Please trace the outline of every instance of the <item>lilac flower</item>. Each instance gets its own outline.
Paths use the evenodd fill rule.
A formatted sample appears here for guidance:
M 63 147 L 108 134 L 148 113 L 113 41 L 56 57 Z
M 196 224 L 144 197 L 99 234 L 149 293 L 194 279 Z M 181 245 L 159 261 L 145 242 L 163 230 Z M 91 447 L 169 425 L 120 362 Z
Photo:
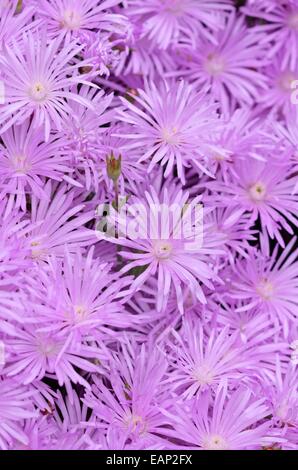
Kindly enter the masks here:
M 171 412 L 164 412 L 168 419 L 174 430 L 164 430 L 165 434 L 179 439 L 185 442 L 184 449 L 188 447 L 197 449 L 210 450 L 243 450 L 260 449 L 263 441 L 266 436 L 270 424 L 268 421 L 261 424 L 265 417 L 269 416 L 269 410 L 264 403 L 264 399 L 255 399 L 249 389 L 239 388 L 229 397 L 225 387 L 219 387 L 214 400 L 210 392 L 193 401 L 192 405 L 178 406 Z
M 234 276 L 232 282 L 232 296 L 237 299 L 246 300 L 245 304 L 240 310 L 249 310 L 257 305 L 269 314 L 274 324 L 278 322 L 282 325 L 285 336 L 289 335 L 289 325 L 291 321 L 296 321 L 297 317 L 297 263 L 296 259 L 297 253 L 297 249 L 290 253 L 296 241 L 294 237 L 278 257 L 278 244 L 269 258 L 268 248 L 264 247 L 262 252 L 251 251 L 249 261 L 240 261 L 236 264 Z
M 206 186 L 211 188 L 220 193 L 220 203 L 218 197 L 214 193 L 212 197 L 213 202 L 216 200 L 222 205 L 250 213 L 250 224 L 252 225 L 259 217 L 263 231 L 268 233 L 271 238 L 276 238 L 282 247 L 284 242 L 280 234 L 281 227 L 291 234 L 293 231 L 289 222 L 296 226 L 297 224 L 296 208 L 298 199 L 294 192 L 297 180 L 292 166 L 289 160 L 289 155 L 283 152 L 285 158 L 281 161 L 277 159 L 261 161 L 250 159 L 237 161 L 234 167 L 234 173 L 235 177 L 226 183 L 214 182 L 207 183 Z
M 218 29 L 222 25 L 218 22 L 219 17 L 215 16 L 214 13 L 223 13 L 231 8 L 229 0 L 217 0 L 213 1 L 199 0 L 199 3 L 195 0 L 147 0 L 145 3 L 140 0 L 129 0 L 128 16 L 133 15 L 139 16 L 141 21 L 145 21 L 143 34 L 155 42 L 160 47 L 164 49 L 168 48 L 174 42 L 181 40 L 186 37 L 192 41 L 198 30 L 204 36 L 211 38 L 210 29 Z
M 265 52 L 260 45 L 257 37 L 246 26 L 243 18 L 231 13 L 226 20 L 224 27 L 224 33 L 220 30 L 214 34 L 216 40 L 212 42 L 200 37 L 195 46 L 186 44 L 178 48 L 178 52 L 183 70 L 179 70 L 175 75 L 181 75 L 186 77 L 200 89 L 203 86 L 209 86 L 214 97 L 218 99 L 224 111 L 230 111 L 232 102 L 251 105 L 258 96 L 262 90 L 266 89 L 266 77 L 258 70 L 261 66 L 266 64 L 265 57 Z
M 231 335 L 228 328 L 224 328 L 220 333 L 216 333 L 215 327 L 209 333 L 200 326 L 196 326 L 195 322 L 185 321 L 179 336 L 174 330 L 172 335 L 173 339 L 169 345 L 170 349 L 169 360 L 172 367 L 168 380 L 171 384 L 172 390 L 179 390 L 179 395 L 188 399 L 196 395 L 199 391 L 203 391 L 218 384 L 223 378 L 234 381 L 238 379 L 249 369 L 250 363 L 245 356 L 244 349 L 238 346 L 236 341 L 237 335 Z M 208 341 L 203 339 L 207 337 Z
M 26 435 L 23 431 L 23 420 L 37 417 L 38 413 L 34 409 L 31 404 L 32 392 L 25 387 L 10 379 L 4 379 L 0 377 L 1 394 L 0 403 L 0 448 L 4 450 L 12 449 L 15 439 L 25 445 L 29 442 Z
M 92 108 L 92 103 L 70 90 L 74 85 L 84 82 L 84 76 L 78 74 L 78 68 L 86 64 L 85 62 L 71 63 L 82 48 L 72 41 L 61 49 L 62 39 L 60 35 L 49 43 L 45 31 L 33 33 L 29 32 L 23 36 L 22 43 L 13 41 L 10 48 L 5 47 L 0 58 L 0 62 L 2 69 L 2 77 L 5 89 L 5 104 L 0 106 L 1 135 L 15 123 L 20 123 L 33 114 L 33 127 L 44 126 L 45 140 L 49 139 L 51 128 L 61 129 L 63 121 L 71 112 L 68 101 L 75 101 Z
M 30 189 L 37 198 L 43 198 L 48 196 L 43 192 L 44 179 L 47 177 L 56 180 L 62 180 L 65 172 L 73 172 L 69 162 L 69 156 L 63 152 L 61 140 L 51 136 L 47 142 L 44 142 L 44 137 L 40 129 L 33 129 L 28 119 L 22 125 L 18 126 L 15 125 L 2 134 L 3 145 L 0 145 L 0 184 L 4 189 L 0 193 L 8 194 L 10 200 L 15 199 L 15 208 L 21 207 L 24 212 L 26 209 L 26 195 Z
M 34 11 L 32 7 L 33 6 L 29 6 L 20 13 L 19 14 L 15 14 L 17 10 L 18 0 L 12 0 L 8 2 L 1 2 L 0 9 L 0 53 L 2 53 L 3 45 L 10 45 L 13 38 L 19 38 L 21 34 L 35 26 L 34 22 L 30 21 L 32 18 Z
M 298 357 L 298 253 L 296 236 L 298 197 L 297 62 L 298 0 L 123 0 L 0 0 L 0 449 L 7 450 L 219 450 L 296 450 L 298 441 L 297 373 Z
M 32 310 L 36 311 L 36 318 L 43 323 L 42 331 L 53 332 L 65 337 L 65 341 L 75 347 L 81 342 L 102 341 L 104 333 L 109 333 L 110 327 L 122 328 L 129 327 L 133 319 L 132 315 L 127 314 L 123 306 L 126 293 L 125 289 L 130 283 L 130 277 L 119 279 L 119 275 L 111 273 L 111 266 L 93 258 L 93 248 L 84 256 L 79 250 L 74 256 L 66 251 L 62 260 L 54 258 L 48 259 L 49 268 L 37 278 L 35 273 L 26 279 L 31 296 Z M 59 285 L 59 294 L 56 293 Z M 111 335 L 115 334 L 111 329 Z
M 164 393 L 160 387 L 160 383 L 167 366 L 166 359 L 155 349 L 150 351 L 144 346 L 137 351 L 130 347 L 123 347 L 123 358 L 115 362 L 110 374 L 110 379 L 112 387 L 112 391 L 100 380 L 95 377 L 92 393 L 88 391 L 83 402 L 91 408 L 99 420 L 97 427 L 107 430 L 107 435 L 117 430 L 124 442 L 132 442 L 135 448 L 151 447 L 160 441 L 158 435 L 165 419 L 158 409 L 157 400 L 162 400 Z
M 100 3 L 96 0 L 39 0 L 36 5 L 39 16 L 44 19 L 50 34 L 57 37 L 62 30 L 68 41 L 77 31 L 92 31 L 94 28 L 113 32 L 125 32 L 126 23 L 125 16 L 110 12 L 110 8 L 120 3 L 120 0 L 100 0 Z
M 182 290 L 186 285 L 198 301 L 205 303 L 206 301 L 200 282 L 212 289 L 212 282 L 217 276 L 212 270 L 210 262 L 212 256 L 222 252 L 219 248 L 221 244 L 221 239 L 217 234 L 208 233 L 208 224 L 204 228 L 205 232 L 203 246 L 198 245 L 201 231 L 201 226 L 199 218 L 190 223 L 186 223 L 187 217 L 199 202 L 198 198 L 191 201 L 188 207 L 188 212 L 182 213 L 182 209 L 188 200 L 188 194 L 181 191 L 171 201 L 166 190 L 160 199 L 152 187 L 150 193 L 145 191 L 144 210 L 137 211 L 142 202 L 135 197 L 134 201 L 135 205 L 127 205 L 128 216 L 134 219 L 133 224 L 140 228 L 136 238 L 129 230 L 126 237 L 114 238 L 107 238 L 107 241 L 121 244 L 122 248 L 119 254 L 128 261 L 121 270 L 124 274 L 136 267 L 144 267 L 143 271 L 131 284 L 131 291 L 139 289 L 147 279 L 156 276 L 158 280 L 157 289 L 157 307 L 159 311 L 165 309 L 171 288 L 176 292 L 179 311 L 183 312 Z M 163 215 L 164 207 L 169 208 L 174 204 L 176 217 L 171 219 L 171 215 Z M 122 220 L 120 213 L 119 224 L 119 235 L 127 228 L 127 220 L 125 216 Z
M 298 5 L 297 0 L 281 1 L 273 0 L 267 9 L 264 2 L 259 2 L 258 5 L 248 6 L 243 8 L 243 12 L 249 15 L 266 21 L 266 23 L 254 27 L 253 30 L 256 33 L 262 33 L 261 40 L 262 42 L 266 43 L 270 42 L 272 45 L 268 52 L 268 57 L 273 57 L 276 53 L 282 49 L 282 68 L 286 64 L 293 68 L 297 66 L 297 54 L 298 16 Z
M 78 245 L 83 246 L 89 245 L 95 238 L 93 231 L 83 226 L 93 218 L 93 211 L 83 212 L 84 204 L 80 201 L 75 202 L 75 195 L 72 191 L 68 191 L 67 186 L 53 187 L 50 181 L 45 185 L 44 190 L 48 197 L 43 200 L 40 200 L 32 196 L 31 205 L 31 219 L 33 226 L 27 239 L 27 246 L 31 251 L 31 257 L 35 260 L 46 260 L 50 254 L 63 255 L 66 242 L 70 252 L 75 252 Z
M 216 106 L 203 95 L 195 92 L 193 87 L 182 81 L 171 84 L 162 81 L 158 87 L 152 83 L 145 86 L 145 90 L 138 90 L 139 96 L 133 97 L 142 109 L 122 98 L 123 108 L 118 114 L 121 120 L 132 125 L 130 132 L 121 136 L 127 138 L 128 142 L 125 148 L 129 149 L 142 148 L 146 149 L 140 161 L 149 161 L 148 169 L 149 173 L 158 163 L 165 167 L 164 177 L 168 177 L 176 166 L 178 175 L 182 182 L 185 182 L 184 167 L 194 164 L 201 170 L 204 166 L 204 154 L 211 131 L 217 124 Z

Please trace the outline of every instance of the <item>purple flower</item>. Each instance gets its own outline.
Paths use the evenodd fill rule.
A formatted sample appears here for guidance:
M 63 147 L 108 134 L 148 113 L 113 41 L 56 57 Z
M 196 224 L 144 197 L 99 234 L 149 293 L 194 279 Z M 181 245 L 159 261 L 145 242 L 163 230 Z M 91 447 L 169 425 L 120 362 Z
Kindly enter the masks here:
M 176 406 L 172 412 L 163 412 L 168 418 L 169 423 L 173 428 L 173 430 L 164 430 L 165 434 L 179 439 L 181 441 L 185 442 L 184 449 L 190 448 L 194 449 L 213 450 L 253 450 L 260 449 L 263 441 L 266 437 L 270 423 L 268 421 L 262 422 L 269 414 L 269 410 L 264 403 L 264 399 L 255 399 L 250 389 L 240 388 L 235 391 L 229 396 L 225 386 L 219 386 L 214 399 L 210 393 L 205 394 L 191 403 L 183 406 Z
M 122 98 L 123 108 L 118 114 L 122 121 L 132 125 L 126 134 L 120 134 L 127 139 L 126 149 L 144 149 L 143 154 L 140 161 L 149 161 L 148 168 L 149 173 L 157 164 L 165 167 L 164 176 L 168 177 L 176 166 L 178 177 L 185 183 L 184 167 L 194 165 L 199 169 L 204 168 L 204 155 L 212 130 L 216 129 L 217 121 L 216 107 L 203 93 L 196 93 L 193 87 L 183 81 L 175 83 L 161 82 L 158 87 L 153 83 L 146 85 L 144 90 L 138 90 L 139 96 L 134 96 L 136 104 Z
M 20 42 L 13 41 L 11 47 L 5 47 L 0 57 L 0 61 L 5 92 L 5 103 L 0 105 L 1 135 L 15 123 L 20 123 L 33 114 L 33 127 L 43 126 L 46 142 L 49 138 L 51 128 L 62 129 L 63 120 L 72 112 L 67 101 L 75 101 L 92 108 L 92 103 L 72 91 L 73 86 L 84 82 L 84 76 L 78 74 L 78 68 L 87 64 L 84 62 L 74 63 L 74 58 L 81 50 L 83 46 L 77 46 L 75 41 L 63 46 L 61 35 L 49 42 L 45 31 L 33 33 L 29 32 L 23 36 Z

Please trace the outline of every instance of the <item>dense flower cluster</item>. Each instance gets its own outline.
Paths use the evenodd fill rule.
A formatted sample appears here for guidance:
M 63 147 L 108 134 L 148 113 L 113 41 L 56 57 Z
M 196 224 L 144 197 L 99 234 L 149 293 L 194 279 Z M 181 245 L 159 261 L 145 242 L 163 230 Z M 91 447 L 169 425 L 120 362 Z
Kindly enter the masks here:
M 298 223 L 298 0 L 1 0 L 0 9 L 0 449 L 81 449 L 205 449 L 209 450 L 298 449 L 298 252 L 295 234 Z

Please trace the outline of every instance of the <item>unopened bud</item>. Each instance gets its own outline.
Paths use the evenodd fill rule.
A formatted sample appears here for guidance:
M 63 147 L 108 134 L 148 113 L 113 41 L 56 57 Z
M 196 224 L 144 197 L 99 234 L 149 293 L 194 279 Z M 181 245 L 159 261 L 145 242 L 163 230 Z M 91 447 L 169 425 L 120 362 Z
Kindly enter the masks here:
M 15 13 L 18 14 L 22 11 L 22 10 L 23 4 L 22 6 L 23 1 L 22 0 L 18 0 L 18 1 Z
M 117 160 L 112 152 L 110 156 L 109 154 L 106 158 L 107 173 L 109 178 L 113 180 L 114 182 L 117 181 L 121 173 L 121 154 Z

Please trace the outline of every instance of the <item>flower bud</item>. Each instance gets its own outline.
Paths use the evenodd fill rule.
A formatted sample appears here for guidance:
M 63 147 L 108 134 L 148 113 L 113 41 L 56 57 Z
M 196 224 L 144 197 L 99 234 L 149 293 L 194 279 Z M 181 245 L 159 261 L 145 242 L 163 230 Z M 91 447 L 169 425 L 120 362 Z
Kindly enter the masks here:
M 114 182 L 117 181 L 121 173 L 121 154 L 118 159 L 116 159 L 112 151 L 111 155 L 106 156 L 107 173 L 109 178 L 113 180 Z

